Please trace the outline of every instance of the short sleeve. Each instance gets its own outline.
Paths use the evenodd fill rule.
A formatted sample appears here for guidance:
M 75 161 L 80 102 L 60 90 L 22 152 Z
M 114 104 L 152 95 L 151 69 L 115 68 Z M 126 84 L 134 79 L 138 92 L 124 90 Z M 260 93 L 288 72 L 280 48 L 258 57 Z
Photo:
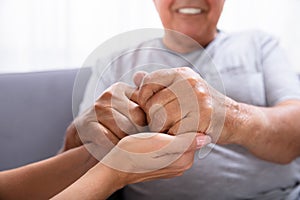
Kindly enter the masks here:
M 262 55 L 262 68 L 264 79 L 265 88 L 267 105 L 269 106 L 273 106 L 283 101 L 287 100 L 296 99 L 300 100 L 300 85 L 299 80 L 295 72 L 292 71 L 290 62 L 289 62 L 285 53 L 279 45 L 279 41 L 268 35 L 265 35 L 260 38 L 261 49 L 262 51 L 261 57 Z

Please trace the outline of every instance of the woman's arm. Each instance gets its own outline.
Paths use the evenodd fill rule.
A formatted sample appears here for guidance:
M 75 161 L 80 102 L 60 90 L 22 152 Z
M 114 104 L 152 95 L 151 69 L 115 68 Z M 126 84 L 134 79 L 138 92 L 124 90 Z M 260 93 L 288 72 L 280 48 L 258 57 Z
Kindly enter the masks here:
M 154 136 L 146 138 L 139 138 L 135 136 L 128 136 L 122 139 L 117 146 L 117 151 L 112 151 L 107 155 L 111 161 L 109 165 L 119 166 L 121 163 L 128 166 L 127 171 L 116 170 L 108 166 L 106 161 L 101 161 L 77 181 L 65 190 L 53 198 L 53 200 L 68 199 L 79 200 L 83 199 L 87 200 L 106 199 L 112 193 L 128 184 L 161 178 L 168 178 L 178 176 L 183 174 L 183 172 L 191 167 L 194 159 L 195 150 L 200 148 L 210 142 L 208 137 L 201 134 L 188 134 L 185 136 L 172 136 L 164 134 L 153 134 Z M 171 160 L 173 155 L 177 155 L 177 159 L 162 168 L 158 166 L 150 170 L 148 163 L 153 161 L 159 163 Z M 179 152 L 177 146 L 178 144 L 187 145 L 188 148 L 184 152 Z M 135 157 L 130 153 L 142 153 L 144 157 L 139 157 L 135 161 Z M 155 152 L 161 155 L 154 157 L 148 155 Z M 165 153 L 163 149 L 167 146 L 174 146 L 174 148 L 169 148 Z M 122 149 L 128 152 L 120 157 L 118 154 L 122 153 Z M 142 169 L 149 169 L 145 172 L 138 172 Z M 139 162 L 139 166 L 135 164 Z
M 63 190 L 79 178 L 98 162 L 87 152 L 87 151 L 82 145 L 81 147 L 75 148 L 57 156 L 35 163 L 15 169 L 0 172 L 0 199 L 48 199 Z
M 112 169 L 106 166 L 101 163 L 99 163 L 91 169 L 83 176 L 69 187 L 54 197 L 53 200 L 65 199 L 82 200 L 82 199 L 89 200 L 94 200 L 105 199 L 111 195 L 115 191 L 121 188 L 124 186 L 120 184 L 120 180 L 117 173 Z

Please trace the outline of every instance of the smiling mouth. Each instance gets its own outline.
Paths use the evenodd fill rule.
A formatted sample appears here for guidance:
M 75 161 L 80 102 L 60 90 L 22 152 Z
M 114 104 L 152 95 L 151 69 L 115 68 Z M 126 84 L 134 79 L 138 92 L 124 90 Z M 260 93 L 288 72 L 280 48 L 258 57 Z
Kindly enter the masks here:
M 203 12 L 202 9 L 198 8 L 181 8 L 176 11 L 181 14 L 192 15 L 201 14 Z

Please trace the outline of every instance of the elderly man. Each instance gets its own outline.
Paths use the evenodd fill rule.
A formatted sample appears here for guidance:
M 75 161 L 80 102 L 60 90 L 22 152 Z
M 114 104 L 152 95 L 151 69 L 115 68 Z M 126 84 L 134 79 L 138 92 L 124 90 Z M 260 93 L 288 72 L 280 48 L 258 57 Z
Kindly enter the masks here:
M 125 199 L 162 199 L 281 199 L 286 198 L 295 199 L 300 196 L 300 163 L 296 159 L 300 153 L 300 124 L 296 122 L 300 116 L 300 94 L 299 83 L 296 76 L 290 71 L 288 62 L 277 41 L 267 34 L 257 31 L 253 31 L 229 34 L 219 31 L 216 27 L 224 5 L 224 0 L 153 0 L 166 32 L 164 37 L 142 43 L 139 47 L 152 47 L 169 50 L 184 56 L 200 67 L 207 65 L 202 59 L 202 49 L 194 49 L 193 41 L 205 48 L 206 52 L 212 59 L 223 81 L 227 96 L 209 87 L 213 82 L 206 83 L 205 76 L 208 71 L 201 71 L 202 78 L 195 72 L 188 68 L 176 68 L 184 66 L 194 68 L 191 63 L 179 61 L 167 55 L 163 55 L 159 52 L 145 53 L 142 58 L 136 57 L 130 57 L 146 63 L 161 63 L 178 69 L 168 69 L 145 73 L 140 73 L 135 76 L 136 90 L 139 96 L 138 100 L 132 102 L 130 113 L 134 116 L 139 116 L 142 109 L 145 113 L 150 130 L 173 134 L 178 134 L 178 123 L 187 129 L 180 132 L 196 131 L 209 135 L 217 144 L 206 157 L 200 160 L 196 159 L 191 169 L 182 176 L 169 180 L 162 180 L 132 185 L 125 188 L 123 195 Z M 198 101 L 195 105 L 188 108 L 187 113 L 193 109 L 197 109 L 201 112 L 191 115 L 181 116 L 177 108 L 179 100 L 186 98 L 189 93 L 186 92 L 176 96 L 167 88 L 176 84 L 176 88 L 189 83 Z M 219 137 L 214 137 L 214 132 L 211 128 L 211 115 L 219 108 L 225 109 L 224 120 L 224 126 Z M 91 97 L 100 76 L 99 65 L 95 67 L 87 89 L 86 96 L 82 104 L 82 108 L 88 107 L 94 101 Z M 110 106 L 96 106 L 96 111 L 99 116 L 99 122 L 105 124 L 106 128 L 120 138 L 126 135 L 114 122 L 112 117 L 110 121 L 105 121 L 106 117 L 101 117 L 101 112 Z M 81 145 L 72 124 L 67 134 L 64 150 Z M 124 72 L 132 69 L 135 62 L 125 57 L 115 63 L 115 67 Z M 162 127 L 156 128 L 161 118 L 156 115 L 160 109 L 165 111 L 164 119 L 166 123 Z M 166 30 L 172 30 L 188 36 L 194 40 L 186 40 L 175 36 Z M 127 116 L 129 126 L 137 126 L 137 121 Z M 119 80 L 117 75 L 109 74 L 111 84 Z M 196 126 L 189 126 L 195 116 L 201 122 Z M 115 104 L 111 106 L 115 110 L 122 110 L 122 104 Z M 162 105 L 154 112 L 150 112 L 154 105 Z M 132 133 L 140 132 L 136 127 Z M 111 98 L 117 93 L 111 92 Z M 123 111 L 120 115 L 126 115 Z M 177 81 L 183 79 L 187 81 Z

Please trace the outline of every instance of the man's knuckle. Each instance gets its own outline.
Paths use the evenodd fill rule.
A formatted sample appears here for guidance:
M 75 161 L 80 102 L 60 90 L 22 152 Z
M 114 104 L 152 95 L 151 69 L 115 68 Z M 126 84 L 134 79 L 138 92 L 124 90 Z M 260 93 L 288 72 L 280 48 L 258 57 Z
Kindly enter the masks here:
M 198 85 L 196 84 L 199 84 L 199 80 L 195 77 L 188 77 L 187 80 L 190 85 L 194 88 Z

